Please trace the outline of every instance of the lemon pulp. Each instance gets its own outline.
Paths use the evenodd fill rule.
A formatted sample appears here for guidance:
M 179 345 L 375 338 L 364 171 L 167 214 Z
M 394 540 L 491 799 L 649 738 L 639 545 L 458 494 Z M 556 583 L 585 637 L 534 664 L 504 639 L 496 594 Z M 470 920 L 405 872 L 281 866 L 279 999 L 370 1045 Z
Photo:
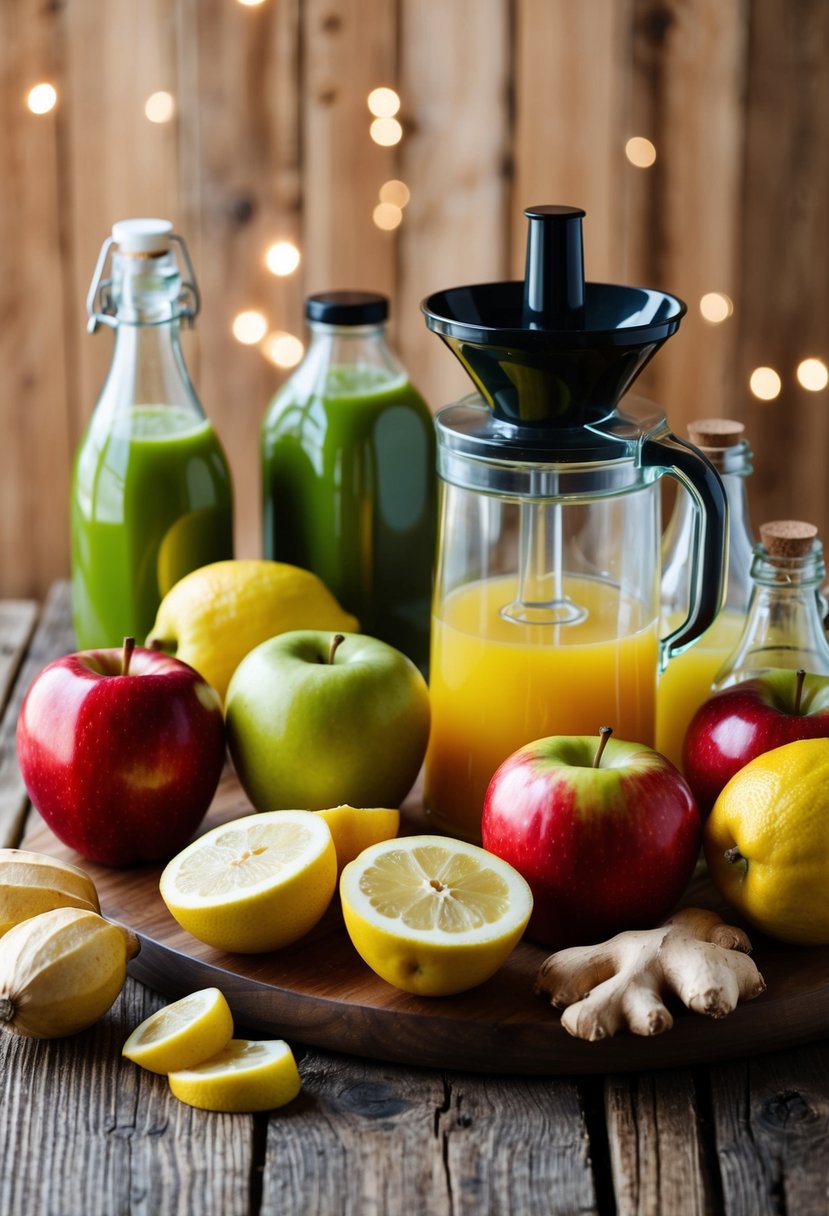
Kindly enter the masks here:
M 300 938 L 315 925 L 327 908 L 336 886 L 337 866 L 335 847 L 327 823 L 311 811 L 277 811 L 255 814 L 213 829 L 191 844 L 169 862 L 160 879 L 160 894 L 174 918 L 191 934 L 214 948 L 242 952 L 260 952 L 280 948 Z
M 307 829 L 290 821 L 286 823 L 266 823 L 253 825 L 246 829 L 225 828 L 207 846 L 183 860 L 176 877 L 176 888 L 181 897 L 196 897 L 201 900 L 216 899 L 268 885 L 276 878 L 286 874 L 304 857 L 312 843 L 312 834 Z
M 533 906 L 529 886 L 512 866 L 475 845 L 435 836 L 418 836 L 373 845 L 345 867 L 340 880 L 341 901 L 347 931 L 360 956 L 383 979 L 408 992 L 426 996 L 448 995 L 473 987 L 490 977 L 504 962 L 523 934 Z
M 218 988 L 207 988 L 193 993 L 159 1010 L 143 1021 L 128 1037 L 122 1050 L 124 1056 L 147 1070 L 163 1074 L 191 1067 L 214 1055 L 229 1042 L 233 1034 L 232 1014 L 224 996 Z
M 409 852 L 399 850 L 381 855 L 364 871 L 360 881 L 360 888 L 380 915 L 401 921 L 407 929 L 454 934 L 494 924 L 501 920 L 509 910 L 509 885 L 493 869 L 483 868 L 477 860 L 435 845 L 418 847 Z

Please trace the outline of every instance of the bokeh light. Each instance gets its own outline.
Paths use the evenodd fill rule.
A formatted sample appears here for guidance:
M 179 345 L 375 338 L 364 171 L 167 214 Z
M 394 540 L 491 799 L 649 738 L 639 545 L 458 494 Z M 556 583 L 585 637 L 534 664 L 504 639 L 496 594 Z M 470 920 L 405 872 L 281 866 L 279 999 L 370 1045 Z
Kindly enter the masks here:
M 392 203 L 380 202 L 375 207 L 373 211 L 373 222 L 378 228 L 388 231 L 395 229 L 400 225 L 403 217 L 402 209 L 398 206 Z
M 256 7 L 264 3 L 264 0 L 238 0 L 239 4 L 245 7 Z
M 267 332 L 267 320 L 262 313 L 256 310 L 249 310 L 239 313 L 234 319 L 232 325 L 233 336 L 243 345 L 254 345 L 260 342 Z
M 625 154 L 630 163 L 638 168 L 649 168 L 655 163 L 657 155 L 655 146 L 649 139 L 637 136 L 629 139 L 625 146 Z
M 261 347 L 264 355 L 271 363 L 280 368 L 289 369 L 297 365 L 301 360 L 304 354 L 304 346 L 301 340 L 294 335 L 284 331 L 271 331 L 264 340 Z
M 382 203 L 391 204 L 401 209 L 406 206 L 410 199 L 410 192 L 408 186 L 400 180 L 393 179 L 386 182 L 380 187 L 379 194 L 379 198 Z
M 271 245 L 266 252 L 265 261 L 268 271 L 277 276 L 286 276 L 291 274 L 298 268 L 301 258 L 299 249 L 290 241 L 278 241 Z
M 166 91 L 158 91 L 148 96 L 144 109 L 146 118 L 151 122 L 158 124 L 163 124 L 169 122 L 175 114 L 175 100 L 172 94 Z
M 796 374 L 798 381 L 803 388 L 809 391 L 816 392 L 823 390 L 829 382 L 829 370 L 824 362 L 820 358 L 811 357 L 801 361 L 797 368 Z
M 702 317 L 711 324 L 720 324 L 733 315 L 733 302 L 727 294 L 719 292 L 710 292 L 703 295 L 700 300 L 699 307 Z
M 782 385 L 780 376 L 773 368 L 762 366 L 755 369 L 751 374 L 749 381 L 749 387 L 754 396 L 762 400 L 772 400 L 779 396 Z
M 38 115 L 49 113 L 55 106 L 57 102 L 57 91 L 53 85 L 45 81 L 32 87 L 27 96 L 27 105 L 31 113 Z
M 372 122 L 370 128 L 370 134 L 373 141 L 379 145 L 387 147 L 393 146 L 400 142 L 403 133 L 401 125 L 397 119 L 389 117 L 390 118 L 375 118 Z
M 377 87 L 370 92 L 367 99 L 368 109 L 376 118 L 391 118 L 399 111 L 401 102 L 398 94 L 393 89 L 386 87 Z

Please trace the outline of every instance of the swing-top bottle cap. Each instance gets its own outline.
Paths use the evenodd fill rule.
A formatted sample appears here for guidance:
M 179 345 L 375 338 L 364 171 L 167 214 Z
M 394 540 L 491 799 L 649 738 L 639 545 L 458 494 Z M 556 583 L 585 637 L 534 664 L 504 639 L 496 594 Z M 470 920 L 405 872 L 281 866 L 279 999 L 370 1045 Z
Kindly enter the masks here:
M 122 253 L 137 255 L 158 255 L 168 252 L 170 248 L 170 235 L 173 230 L 173 224 L 169 221 L 157 218 L 136 218 L 118 221 L 112 225 L 112 239 Z

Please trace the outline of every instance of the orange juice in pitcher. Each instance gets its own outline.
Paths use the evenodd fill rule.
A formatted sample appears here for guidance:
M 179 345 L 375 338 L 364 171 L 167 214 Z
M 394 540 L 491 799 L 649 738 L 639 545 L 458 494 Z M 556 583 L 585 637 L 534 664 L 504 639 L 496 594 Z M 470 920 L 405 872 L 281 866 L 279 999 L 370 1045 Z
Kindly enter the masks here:
M 433 731 L 427 762 L 426 799 L 430 810 L 440 820 L 474 839 L 479 831 L 481 809 L 488 782 L 498 765 L 514 750 L 532 739 L 557 734 L 596 734 L 600 725 L 612 723 L 619 737 L 648 743 L 653 741 L 655 685 L 658 640 L 655 621 L 645 621 L 640 606 L 594 580 L 568 580 L 566 592 L 589 611 L 585 620 L 569 625 L 538 626 L 511 622 L 500 615 L 500 608 L 514 597 L 515 580 L 502 577 L 470 584 L 449 595 L 433 619 L 430 683 Z

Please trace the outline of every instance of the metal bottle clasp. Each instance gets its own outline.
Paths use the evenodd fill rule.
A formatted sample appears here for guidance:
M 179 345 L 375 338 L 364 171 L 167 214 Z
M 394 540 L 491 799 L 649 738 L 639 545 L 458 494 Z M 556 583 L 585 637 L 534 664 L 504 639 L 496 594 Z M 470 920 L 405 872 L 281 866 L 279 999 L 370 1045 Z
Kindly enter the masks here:
M 116 306 L 112 294 L 112 276 L 104 276 L 114 239 L 110 235 L 104 241 L 101 247 L 86 300 L 86 306 L 88 315 L 87 332 L 93 334 L 101 323 L 114 329 L 118 327 L 119 321 Z M 178 311 L 174 314 L 175 318 L 182 320 L 189 328 L 193 327 L 201 306 L 201 299 L 187 245 L 183 237 L 172 232 L 168 238 L 179 247 L 187 276 L 182 278 L 181 289 L 178 300 Z

